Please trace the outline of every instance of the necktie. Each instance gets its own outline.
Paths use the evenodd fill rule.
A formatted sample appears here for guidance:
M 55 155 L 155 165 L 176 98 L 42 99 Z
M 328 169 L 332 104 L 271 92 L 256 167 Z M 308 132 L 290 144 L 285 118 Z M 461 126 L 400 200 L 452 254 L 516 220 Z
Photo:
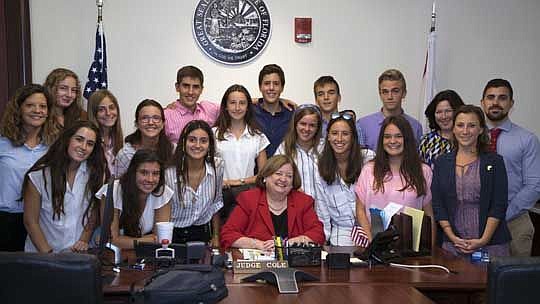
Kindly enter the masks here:
M 490 140 L 488 150 L 491 152 L 497 152 L 497 140 L 502 130 L 498 128 L 494 128 L 490 130 Z

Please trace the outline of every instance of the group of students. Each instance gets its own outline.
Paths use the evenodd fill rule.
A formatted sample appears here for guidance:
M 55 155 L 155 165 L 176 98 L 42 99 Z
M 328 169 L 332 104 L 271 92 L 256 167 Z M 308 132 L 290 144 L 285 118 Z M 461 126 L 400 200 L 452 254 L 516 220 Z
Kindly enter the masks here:
M 203 73 L 193 65 L 179 68 L 175 86 L 180 98 L 164 108 L 156 100 L 144 99 L 135 110 L 135 131 L 123 140 L 118 101 L 108 89 L 94 92 L 88 100 L 88 113 L 81 108 L 80 84 L 77 75 L 65 68 L 52 71 L 43 85 L 27 85 L 18 90 L 7 106 L 0 127 L 0 183 L 4 190 L 0 195 L 0 222 L 9 236 L 0 242 L 0 250 L 20 250 L 46 252 L 87 250 L 100 220 L 106 192 L 106 181 L 111 175 L 116 179 L 113 190 L 114 212 L 111 228 L 112 242 L 123 248 L 132 248 L 138 242 L 156 242 L 155 222 L 174 222 L 173 243 L 203 240 L 213 246 L 268 249 L 274 248 L 276 236 L 294 243 L 312 242 L 337 246 L 356 246 L 351 235 L 352 226 L 359 223 L 371 240 L 370 208 L 382 209 L 390 202 L 423 210 L 434 219 L 432 229 L 442 231 L 440 245 L 452 253 L 466 255 L 482 249 L 494 255 L 510 255 L 510 232 L 506 223 L 510 192 L 514 191 L 507 177 L 508 160 L 492 152 L 496 136 L 490 136 L 482 108 L 464 104 L 456 92 L 448 89 L 437 94 L 425 112 L 432 130 L 423 136 L 421 124 L 402 110 L 401 103 L 407 92 L 403 74 L 393 69 L 381 73 L 378 84 L 382 107 L 380 111 L 357 120 L 354 111 L 337 109 L 341 98 L 338 82 L 331 76 L 320 77 L 314 84 L 315 104 L 296 104 L 281 97 L 285 82 L 283 70 L 274 63 L 263 67 L 259 75 L 259 87 L 263 98 L 253 99 L 244 86 L 236 84 L 227 88 L 220 104 L 199 100 L 203 87 Z M 491 122 L 504 121 L 513 101 L 511 86 L 506 80 L 496 79 L 487 84 L 482 97 L 482 105 Z M 540 196 L 538 172 L 540 147 L 536 135 L 521 129 L 529 153 L 523 163 L 533 183 L 525 199 L 537 201 Z M 513 210 L 513 216 L 523 216 L 523 210 Z

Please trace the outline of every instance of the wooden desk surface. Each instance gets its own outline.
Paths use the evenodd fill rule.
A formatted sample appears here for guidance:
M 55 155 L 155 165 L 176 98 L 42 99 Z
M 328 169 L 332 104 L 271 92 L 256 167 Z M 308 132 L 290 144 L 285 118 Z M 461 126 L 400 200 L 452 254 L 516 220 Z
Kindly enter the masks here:
M 330 299 L 332 303 L 346 303 L 369 304 L 373 303 L 384 304 L 432 304 L 433 302 L 413 287 L 405 285 L 387 284 L 347 285 L 318 285 L 302 286 L 299 294 L 279 294 L 277 287 L 260 284 L 256 286 L 229 285 L 228 288 L 229 295 L 219 303 L 228 304 L 256 304 L 275 303 L 279 304 L 292 303 L 305 303 L 314 304 L 321 303 L 328 304 Z
M 414 269 L 393 267 L 382 265 L 375 265 L 370 268 L 366 267 L 353 267 L 349 270 L 336 270 L 330 269 L 324 266 L 318 267 L 299 267 L 299 269 L 314 275 L 320 278 L 320 282 L 311 282 L 303 284 L 317 284 L 340 283 L 344 282 L 351 283 L 387 283 L 406 284 L 424 290 L 447 290 L 451 289 L 456 290 L 485 290 L 487 282 L 487 269 L 485 265 L 473 265 L 467 261 L 461 258 L 454 257 L 442 250 L 436 250 L 434 256 L 423 257 L 408 258 L 402 263 L 416 265 L 424 265 L 431 264 L 442 265 L 457 273 L 452 273 L 448 274 L 442 270 L 438 269 Z M 246 284 L 241 282 L 241 279 L 248 275 L 242 274 L 233 274 L 230 270 L 226 274 L 226 280 L 228 284 Z
M 222 303 L 241 303 L 245 301 L 251 303 L 282 303 L 316 303 L 315 299 L 331 299 L 335 303 L 341 303 L 352 300 L 356 303 L 396 303 L 395 299 L 399 299 L 399 304 L 410 303 L 432 303 L 426 296 L 441 303 L 471 303 L 476 302 L 471 295 L 476 294 L 484 294 L 487 283 L 487 273 L 485 265 L 473 265 L 461 258 L 454 257 L 442 250 L 435 250 L 434 256 L 410 258 L 406 259 L 404 263 L 417 265 L 436 264 L 442 265 L 457 273 L 448 274 L 442 270 L 434 269 L 409 269 L 378 265 L 371 267 L 354 267 L 349 270 L 336 270 L 328 269 L 324 264 L 320 267 L 298 267 L 302 270 L 319 277 L 320 281 L 299 283 L 300 294 L 296 295 L 280 295 L 276 287 L 258 283 L 242 283 L 241 279 L 246 275 L 233 274 L 230 270 L 225 272 L 225 276 L 230 295 Z M 151 271 L 126 270 L 117 274 L 112 283 L 102 287 L 106 297 L 122 297 L 127 295 L 131 283 L 141 281 L 151 275 Z M 373 301 L 365 302 L 364 297 Z M 385 302 L 386 298 L 395 300 Z M 333 299 L 345 299 L 337 302 Z

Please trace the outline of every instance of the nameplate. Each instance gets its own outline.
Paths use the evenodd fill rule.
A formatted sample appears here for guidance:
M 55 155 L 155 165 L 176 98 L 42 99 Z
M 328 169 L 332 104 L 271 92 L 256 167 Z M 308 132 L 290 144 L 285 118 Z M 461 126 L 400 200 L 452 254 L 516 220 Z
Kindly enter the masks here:
M 288 261 L 281 261 L 273 260 L 271 261 L 233 261 L 233 272 L 242 274 L 243 273 L 257 273 L 263 270 L 272 269 L 289 268 Z

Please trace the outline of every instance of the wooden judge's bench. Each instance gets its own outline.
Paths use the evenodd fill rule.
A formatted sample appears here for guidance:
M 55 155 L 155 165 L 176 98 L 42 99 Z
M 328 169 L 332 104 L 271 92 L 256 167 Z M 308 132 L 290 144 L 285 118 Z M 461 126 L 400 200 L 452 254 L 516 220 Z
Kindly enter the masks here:
M 368 267 L 353 267 L 349 269 L 337 270 L 327 268 L 324 262 L 320 267 L 298 267 L 298 269 L 318 277 L 320 281 L 299 283 L 299 294 L 280 294 L 275 286 L 261 283 L 244 283 L 240 281 L 246 274 L 235 274 L 230 270 L 224 270 L 229 294 L 221 303 L 249 304 L 264 303 L 323 303 L 327 304 L 348 303 L 397 303 L 402 304 L 413 303 L 417 304 L 428 303 L 486 303 L 485 293 L 487 282 L 487 269 L 485 264 L 472 264 L 467 260 L 455 257 L 440 249 L 435 249 L 432 256 L 408 258 L 404 260 L 404 264 L 422 265 L 433 264 L 442 265 L 454 272 L 449 274 L 439 269 L 417 269 L 401 268 L 379 265 Z M 151 276 L 152 272 L 149 268 L 143 271 L 126 268 L 117 273 L 112 281 L 103 286 L 106 303 L 127 303 L 130 285 L 135 282 L 137 287 L 142 287 L 144 279 Z M 352 252 L 354 248 L 343 248 L 339 250 Z

